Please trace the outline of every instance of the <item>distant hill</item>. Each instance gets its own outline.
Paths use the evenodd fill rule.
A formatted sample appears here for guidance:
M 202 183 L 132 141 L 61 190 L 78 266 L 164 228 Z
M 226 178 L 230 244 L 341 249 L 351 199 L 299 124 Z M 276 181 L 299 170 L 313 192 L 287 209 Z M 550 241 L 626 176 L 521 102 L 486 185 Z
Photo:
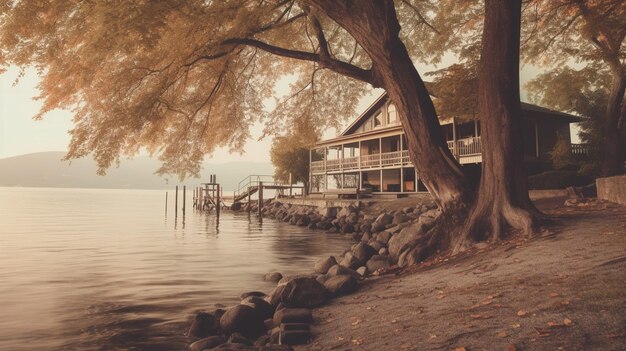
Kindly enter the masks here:
M 61 161 L 64 152 L 41 152 L 0 159 L 0 186 L 47 187 L 100 188 L 165 189 L 180 183 L 176 177 L 163 178 L 153 173 L 160 167 L 159 161 L 145 156 L 137 157 L 131 160 L 123 160 L 118 168 L 113 167 L 107 171 L 107 176 L 100 176 L 96 174 L 96 164 L 90 157 L 69 162 Z M 208 181 L 209 174 L 216 174 L 218 181 L 227 192 L 235 190 L 239 181 L 251 174 L 273 174 L 275 168 L 269 163 L 241 162 L 234 162 L 215 164 L 205 162 L 200 179 L 188 179 L 181 183 L 193 187 L 201 181 Z

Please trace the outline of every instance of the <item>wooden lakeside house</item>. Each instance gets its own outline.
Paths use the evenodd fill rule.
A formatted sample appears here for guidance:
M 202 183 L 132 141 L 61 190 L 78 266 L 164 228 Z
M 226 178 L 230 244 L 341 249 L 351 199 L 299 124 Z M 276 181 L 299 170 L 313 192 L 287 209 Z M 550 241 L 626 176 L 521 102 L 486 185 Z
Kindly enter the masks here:
M 318 142 L 310 151 L 310 194 L 348 194 L 363 191 L 371 192 L 373 196 L 404 196 L 427 191 L 410 160 L 405 136 L 394 106 L 384 93 L 362 114 L 337 137 Z M 570 124 L 582 121 L 580 117 L 552 110 L 526 103 L 522 103 L 524 122 L 524 142 L 525 164 L 529 175 L 548 170 L 551 164 L 549 152 L 553 149 L 560 136 L 570 143 L 573 155 L 586 153 L 584 146 L 580 144 L 571 144 Z M 462 120 L 453 117 L 439 119 L 450 150 L 462 166 L 468 169 L 469 173 L 478 175 L 482 159 L 479 120 Z

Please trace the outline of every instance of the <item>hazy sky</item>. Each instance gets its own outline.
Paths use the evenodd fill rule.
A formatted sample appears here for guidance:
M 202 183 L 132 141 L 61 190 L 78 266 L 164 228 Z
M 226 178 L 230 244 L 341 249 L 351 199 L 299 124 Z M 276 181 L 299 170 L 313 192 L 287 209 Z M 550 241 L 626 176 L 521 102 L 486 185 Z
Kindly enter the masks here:
M 32 118 L 38 111 L 41 103 L 32 99 L 38 95 L 37 85 L 39 80 L 35 70 L 28 70 L 25 75 L 15 87 L 13 84 L 19 72 L 17 68 L 11 68 L 4 74 L 0 74 L 0 158 L 36 152 L 49 151 L 65 151 L 70 139 L 68 131 L 72 126 L 72 112 L 56 110 L 47 114 L 43 120 L 35 122 Z M 242 155 L 230 154 L 224 149 L 217 150 L 211 159 L 212 162 L 218 163 L 232 161 L 246 161 L 269 162 L 269 151 L 271 143 L 271 137 L 260 141 L 256 140 L 260 134 L 261 127 L 256 125 L 253 129 L 254 139 L 249 140 L 245 148 L 246 153 Z M 522 69 L 521 79 L 523 84 L 536 75 L 540 71 L 533 67 L 526 67 Z M 434 67 L 422 67 L 418 68 L 421 73 L 434 69 Z M 363 101 L 361 105 L 363 109 L 367 107 L 370 101 Z M 328 131 L 325 136 L 331 136 L 336 132 Z M 446 62 L 441 67 L 446 66 L 452 62 Z M 525 95 L 522 91 L 522 101 Z

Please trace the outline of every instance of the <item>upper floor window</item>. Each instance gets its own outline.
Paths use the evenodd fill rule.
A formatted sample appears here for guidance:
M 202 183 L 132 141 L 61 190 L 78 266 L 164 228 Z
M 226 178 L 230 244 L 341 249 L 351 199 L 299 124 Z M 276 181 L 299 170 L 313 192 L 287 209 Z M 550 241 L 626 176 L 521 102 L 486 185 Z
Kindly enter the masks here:
M 397 122 L 397 115 L 396 108 L 394 104 L 390 104 L 388 105 L 387 118 L 387 125 L 395 125 Z
M 373 119 L 374 127 L 374 128 L 378 127 L 382 125 L 382 113 L 379 112 L 379 113 L 375 115 Z

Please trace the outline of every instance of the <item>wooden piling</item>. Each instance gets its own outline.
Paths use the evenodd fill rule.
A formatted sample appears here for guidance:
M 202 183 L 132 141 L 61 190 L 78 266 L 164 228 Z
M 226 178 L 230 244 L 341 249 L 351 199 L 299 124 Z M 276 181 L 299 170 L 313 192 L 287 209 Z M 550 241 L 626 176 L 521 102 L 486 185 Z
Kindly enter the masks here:
M 166 190 L 165 203 L 165 213 L 167 216 L 167 207 L 168 197 L 168 193 Z
M 183 195 L 182 212 L 183 216 L 185 216 L 186 208 L 186 187 L 184 184 L 183 189 Z
M 177 218 L 178 201 L 178 186 L 176 186 L 175 189 L 175 215 Z
M 220 185 L 216 185 L 216 213 L 219 218 L 221 206 L 221 196 L 220 191 L 221 193 Z
M 292 173 L 289 173 L 289 197 L 292 197 Z
M 263 202 L 263 182 L 259 182 L 258 187 L 258 214 L 259 218 L 262 218 Z

